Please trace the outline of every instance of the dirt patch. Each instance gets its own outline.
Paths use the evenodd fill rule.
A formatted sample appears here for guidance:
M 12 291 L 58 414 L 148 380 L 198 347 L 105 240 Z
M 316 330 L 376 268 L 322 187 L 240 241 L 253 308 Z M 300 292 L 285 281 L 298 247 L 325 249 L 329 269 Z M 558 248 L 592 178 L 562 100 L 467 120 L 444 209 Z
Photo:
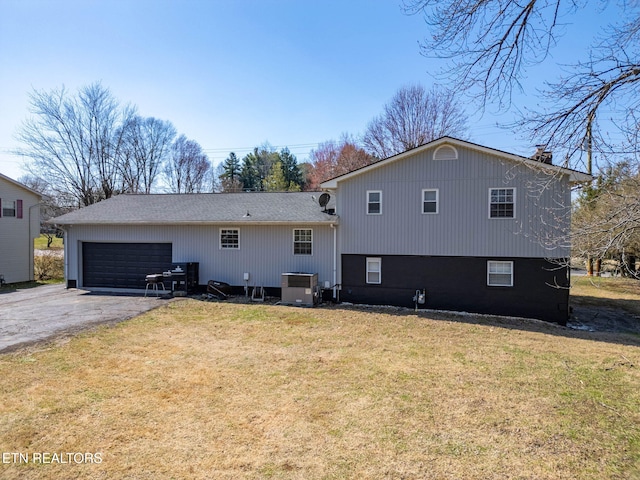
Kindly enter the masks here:
M 632 334 L 640 334 L 640 317 L 623 309 L 610 307 L 577 305 L 573 307 L 573 311 L 570 320 L 567 324 L 568 328 L 593 332 L 604 332 Z

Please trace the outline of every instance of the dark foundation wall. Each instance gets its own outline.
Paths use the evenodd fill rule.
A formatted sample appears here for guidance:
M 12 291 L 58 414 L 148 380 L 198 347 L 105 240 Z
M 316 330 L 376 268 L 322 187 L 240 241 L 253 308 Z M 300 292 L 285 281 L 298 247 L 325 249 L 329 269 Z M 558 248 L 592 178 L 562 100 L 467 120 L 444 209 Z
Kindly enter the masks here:
M 534 318 L 565 324 L 568 318 L 568 303 L 569 297 L 567 269 L 543 259 L 405 256 L 342 255 L 342 289 L 340 293 L 341 300 L 346 302 L 413 307 L 416 290 L 426 290 L 426 303 L 417 308 L 439 309 Z M 487 286 L 487 260 L 514 261 L 513 287 Z M 381 284 L 366 284 L 366 257 L 378 257 L 382 259 L 381 270 Z M 554 284 L 565 288 L 553 288 Z

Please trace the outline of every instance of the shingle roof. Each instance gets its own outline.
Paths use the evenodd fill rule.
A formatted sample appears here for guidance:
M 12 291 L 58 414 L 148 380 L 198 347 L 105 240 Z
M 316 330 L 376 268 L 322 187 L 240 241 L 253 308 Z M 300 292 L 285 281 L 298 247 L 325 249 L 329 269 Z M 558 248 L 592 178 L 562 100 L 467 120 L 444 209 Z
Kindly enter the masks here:
M 306 192 L 296 192 L 278 193 L 262 192 L 258 193 L 181 194 L 120 195 L 93 205 L 85 207 L 53 219 L 49 222 L 61 225 L 96 224 L 184 224 L 217 223 L 233 224 L 238 223 L 337 223 L 337 216 L 324 213 L 317 201 L 318 193 Z

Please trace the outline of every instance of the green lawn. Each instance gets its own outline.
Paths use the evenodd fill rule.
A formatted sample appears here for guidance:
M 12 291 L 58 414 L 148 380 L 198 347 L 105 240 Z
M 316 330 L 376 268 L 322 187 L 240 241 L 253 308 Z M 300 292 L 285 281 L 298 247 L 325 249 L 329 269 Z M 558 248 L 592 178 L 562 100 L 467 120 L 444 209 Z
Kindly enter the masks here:
M 48 240 L 46 236 L 42 234 L 34 240 L 34 248 L 37 250 L 47 250 L 47 244 Z M 63 239 L 53 236 L 53 242 L 50 248 L 53 249 L 60 249 L 64 248 L 63 243 Z

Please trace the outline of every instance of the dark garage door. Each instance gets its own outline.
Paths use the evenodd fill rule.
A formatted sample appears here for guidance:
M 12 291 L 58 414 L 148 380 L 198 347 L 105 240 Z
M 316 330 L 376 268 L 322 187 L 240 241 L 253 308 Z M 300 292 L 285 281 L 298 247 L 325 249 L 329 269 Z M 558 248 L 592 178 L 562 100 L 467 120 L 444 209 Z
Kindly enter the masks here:
M 101 243 L 85 242 L 82 246 L 83 272 L 83 287 L 138 288 L 146 288 L 145 275 L 153 273 L 161 273 L 171 268 L 172 258 L 172 243 Z

